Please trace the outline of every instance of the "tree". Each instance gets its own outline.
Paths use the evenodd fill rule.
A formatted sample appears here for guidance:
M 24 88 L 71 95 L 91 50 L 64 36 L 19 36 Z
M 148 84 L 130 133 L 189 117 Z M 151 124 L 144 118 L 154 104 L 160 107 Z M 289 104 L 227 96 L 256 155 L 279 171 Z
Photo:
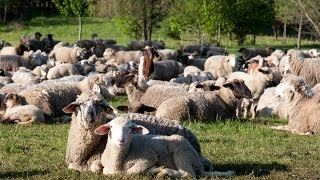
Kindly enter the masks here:
M 134 37 L 135 39 L 139 39 L 142 37 L 146 40 L 151 40 L 153 31 L 160 21 L 161 22 L 167 13 L 168 8 L 166 7 L 172 2 L 168 0 L 98 0 L 89 8 L 93 10 L 92 12 L 99 15 L 103 17 L 110 17 L 114 19 L 130 37 Z
M 318 34 L 320 35 L 320 21 L 319 16 L 320 18 L 320 12 L 319 1 L 317 0 L 306 0 L 300 1 L 302 0 L 297 0 L 299 4 L 302 9 L 302 10 L 306 17 L 311 23 Z
M 239 45 L 243 45 L 247 35 L 252 34 L 254 38 L 253 39 L 252 43 L 255 44 L 255 39 L 257 34 L 263 32 L 271 26 L 275 15 L 273 5 L 274 4 L 273 0 L 254 0 L 256 1 L 248 0 L 219 0 L 220 7 L 219 12 L 225 25 L 225 29 L 226 28 L 230 30 L 227 30 L 235 34 Z
M 82 36 L 82 19 L 86 14 L 87 16 L 88 2 L 85 0 L 52 0 L 52 1 L 58 9 L 62 15 L 70 16 L 75 15 L 79 17 L 79 34 L 78 39 L 81 40 Z

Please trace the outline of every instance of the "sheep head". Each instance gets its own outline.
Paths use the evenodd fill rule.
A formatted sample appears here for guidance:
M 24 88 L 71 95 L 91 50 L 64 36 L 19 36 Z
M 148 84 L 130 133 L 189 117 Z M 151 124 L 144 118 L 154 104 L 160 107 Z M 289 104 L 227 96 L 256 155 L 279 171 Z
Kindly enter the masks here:
M 138 125 L 134 123 L 127 118 L 123 117 L 117 117 L 108 123 L 100 126 L 96 128 L 94 132 L 99 135 L 103 135 L 108 134 L 108 141 L 111 140 L 116 146 L 120 148 L 121 147 L 127 146 L 131 143 L 132 134 L 139 134 L 144 135 L 149 133 L 148 129 L 140 125 Z
M 232 90 L 235 97 L 239 99 L 242 98 L 248 98 L 248 99 L 252 98 L 252 95 L 250 90 L 245 84 L 243 80 L 235 79 L 230 82 L 225 82 L 227 83 L 223 84 L 223 87 L 228 88 Z
M 65 107 L 64 106 L 63 111 L 66 113 L 73 113 L 75 116 L 77 121 L 86 129 L 90 129 L 109 121 L 110 120 L 116 116 L 116 110 L 112 107 L 106 103 L 102 95 L 99 93 L 92 91 L 87 91 L 78 96 L 76 100 Z

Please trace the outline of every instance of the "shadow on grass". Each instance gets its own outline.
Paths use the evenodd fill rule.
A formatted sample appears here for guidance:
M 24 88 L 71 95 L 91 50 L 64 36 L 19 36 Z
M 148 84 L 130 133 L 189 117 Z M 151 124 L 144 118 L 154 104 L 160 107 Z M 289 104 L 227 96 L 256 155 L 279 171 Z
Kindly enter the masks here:
M 49 171 L 37 170 L 33 170 L 29 171 L 23 171 L 19 172 L 15 171 L 4 172 L 0 172 L 0 179 L 8 179 L 15 178 L 30 177 L 36 175 L 44 175 L 48 173 L 49 173 Z
M 235 171 L 237 176 L 248 175 L 256 177 L 261 177 L 269 175 L 273 171 L 287 171 L 289 170 L 288 166 L 274 162 L 269 164 L 259 163 L 255 163 L 247 162 L 249 163 L 233 164 L 215 164 L 214 167 L 215 170 L 225 171 L 228 170 L 233 170 Z

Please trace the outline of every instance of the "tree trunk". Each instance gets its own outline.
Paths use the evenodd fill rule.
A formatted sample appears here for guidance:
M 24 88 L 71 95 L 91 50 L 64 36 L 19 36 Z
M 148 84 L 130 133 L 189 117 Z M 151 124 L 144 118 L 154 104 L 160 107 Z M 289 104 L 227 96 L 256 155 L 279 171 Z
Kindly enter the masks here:
M 79 16 L 79 29 L 78 40 L 81 40 L 82 38 L 82 16 Z
M 221 25 L 222 24 L 218 23 L 217 34 L 217 44 L 220 45 L 221 37 Z
M 7 2 L 5 0 L 4 9 L 4 13 L 3 22 L 6 22 L 7 10 Z
M 286 19 L 284 23 L 283 37 L 285 40 L 286 38 L 287 28 L 287 24 Z
M 301 15 L 299 23 L 298 37 L 297 44 L 297 49 L 300 49 L 301 47 L 301 37 L 302 25 L 302 21 L 303 19 L 302 15 Z
M 298 0 L 307 18 L 311 23 L 319 35 L 320 33 L 320 25 L 318 23 L 314 22 L 312 18 L 310 17 L 308 12 L 306 8 L 302 2 L 301 0 Z
M 228 36 L 229 44 L 230 48 L 232 45 L 232 36 L 231 32 L 228 32 Z

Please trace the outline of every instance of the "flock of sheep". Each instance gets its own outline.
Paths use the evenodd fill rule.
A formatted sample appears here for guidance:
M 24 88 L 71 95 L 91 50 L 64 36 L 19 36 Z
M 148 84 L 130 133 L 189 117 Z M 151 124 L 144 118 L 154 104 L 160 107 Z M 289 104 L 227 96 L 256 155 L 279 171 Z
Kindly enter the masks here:
M 185 45 L 177 50 L 165 49 L 165 42 L 141 41 L 132 41 L 126 46 L 118 46 L 114 40 L 103 40 L 94 33 L 92 39 L 79 41 L 74 45 L 54 40 L 51 34 L 41 40 L 41 34 L 37 32 L 33 37 L 22 36 L 19 45 L 15 47 L 1 42 L 0 59 L 0 93 L 1 109 L 0 122 L 5 123 L 30 124 L 35 122 L 48 123 L 59 121 L 71 121 L 68 137 L 65 161 L 69 169 L 81 171 L 103 172 L 105 174 L 128 173 L 143 173 L 154 174 L 158 177 L 168 176 L 174 178 L 209 176 L 232 176 L 234 171 L 219 172 L 213 170 L 212 163 L 202 155 L 200 143 L 194 133 L 182 125 L 182 121 L 189 120 L 211 122 L 218 120 L 241 118 L 257 118 L 257 116 L 273 116 L 289 120 L 287 125 L 271 127 L 275 129 L 305 135 L 320 133 L 320 118 L 317 112 L 319 105 L 320 61 L 316 50 L 303 51 L 292 49 L 286 51 L 270 48 L 243 48 L 239 50 L 240 56 L 229 54 L 222 48 L 214 45 Z M 121 94 L 127 94 L 129 104 L 114 108 L 107 103 L 109 98 Z M 128 112 L 123 114 L 118 111 Z

